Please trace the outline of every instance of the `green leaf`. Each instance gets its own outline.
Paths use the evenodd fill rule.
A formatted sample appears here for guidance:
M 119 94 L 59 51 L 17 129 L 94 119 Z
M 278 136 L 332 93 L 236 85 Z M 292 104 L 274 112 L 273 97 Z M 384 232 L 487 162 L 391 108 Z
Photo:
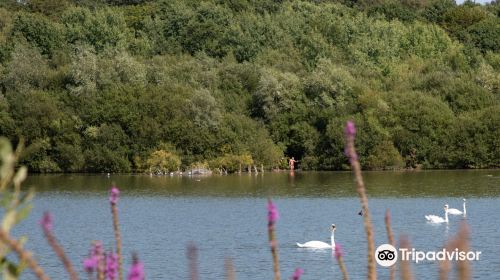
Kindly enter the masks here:
M 15 224 L 17 224 L 21 221 L 27 218 L 31 211 L 33 207 L 31 204 L 29 204 L 25 206 L 18 211 L 17 211 L 15 220 Z
M 12 199 L 13 196 L 12 193 L 8 192 L 3 192 L 0 201 L 0 206 L 4 208 L 8 208 L 10 206 Z
M 33 198 L 35 194 L 34 189 L 30 189 L 25 193 L 23 193 L 19 201 L 21 205 L 22 204 L 27 203 L 31 201 Z
M 2 228 L 7 234 L 15 223 L 16 217 L 16 211 L 14 210 L 9 210 L 5 215 L 3 220 L 2 223 Z
M 6 269 L 3 270 L 3 279 L 8 280 L 15 280 L 19 278 L 20 274 L 20 270 L 17 265 L 9 261 L 7 261 L 7 265 Z
M 13 181 L 15 185 L 19 185 L 26 179 L 27 175 L 27 168 L 24 166 L 22 166 L 18 171 L 15 176 L 14 175 Z

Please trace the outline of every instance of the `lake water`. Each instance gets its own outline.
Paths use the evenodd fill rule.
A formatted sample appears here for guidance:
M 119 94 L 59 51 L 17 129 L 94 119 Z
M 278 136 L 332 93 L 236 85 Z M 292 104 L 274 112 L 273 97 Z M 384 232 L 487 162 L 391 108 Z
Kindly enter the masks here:
M 366 274 L 366 244 L 362 218 L 357 214 L 360 208 L 352 176 L 349 172 L 298 172 L 293 176 L 287 173 L 267 173 L 263 174 L 198 177 L 152 177 L 141 175 L 50 175 L 30 175 L 23 187 L 35 187 L 37 191 L 32 215 L 15 229 L 14 236 L 29 235 L 27 247 L 32 250 L 49 275 L 55 279 L 68 279 L 61 265 L 44 240 L 37 222 L 46 209 L 54 214 L 56 235 L 80 271 L 82 260 L 88 255 L 91 240 L 103 240 L 106 248 L 113 248 L 114 242 L 108 196 L 108 188 L 114 181 L 122 191 L 119 206 L 126 268 L 130 262 L 132 252 L 136 252 L 144 262 L 148 279 L 188 279 L 186 246 L 192 242 L 198 247 L 200 279 L 225 279 L 224 260 L 229 257 L 233 261 L 238 279 L 272 279 L 272 261 L 267 239 L 267 220 L 266 199 L 271 196 L 277 204 L 281 217 L 277 224 L 277 231 L 282 279 L 289 279 L 296 267 L 301 267 L 306 271 L 302 279 L 342 279 L 336 262 L 329 250 L 315 251 L 296 248 L 295 243 L 313 240 L 329 241 L 331 223 L 337 226 L 335 241 L 343 245 L 346 265 L 352 279 L 364 279 Z M 456 234 L 462 218 L 451 215 L 449 225 L 432 225 L 425 222 L 424 215 L 429 214 L 443 215 L 443 204 L 447 203 L 454 208 L 462 209 L 462 197 L 467 198 L 467 222 L 470 226 L 472 250 L 482 252 L 480 260 L 472 263 L 474 279 L 499 279 L 500 275 L 500 170 L 472 171 L 368 172 L 364 173 L 375 230 L 376 246 L 387 242 L 383 216 L 387 208 L 392 212 L 392 224 L 397 240 L 401 234 L 409 237 L 412 247 L 425 251 L 442 249 L 446 240 Z M 411 265 L 417 279 L 437 279 L 438 265 L 432 261 Z M 388 279 L 388 269 L 377 266 L 379 279 Z M 30 272 L 24 272 L 22 279 L 35 279 Z

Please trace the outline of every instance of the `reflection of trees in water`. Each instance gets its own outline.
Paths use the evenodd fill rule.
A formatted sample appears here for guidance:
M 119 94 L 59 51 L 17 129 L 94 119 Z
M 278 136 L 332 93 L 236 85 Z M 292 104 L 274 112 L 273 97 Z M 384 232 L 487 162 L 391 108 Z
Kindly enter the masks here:
M 352 185 L 352 175 L 348 172 L 314 172 L 296 171 L 293 177 L 287 172 L 268 172 L 248 175 L 231 174 L 227 176 L 214 175 L 201 177 L 190 176 L 166 176 L 124 175 L 112 174 L 109 178 L 104 174 L 30 175 L 25 183 L 25 187 L 36 187 L 37 192 L 41 193 L 57 191 L 76 195 L 80 193 L 105 192 L 107 187 L 114 182 L 128 193 L 150 195 L 190 195 L 213 196 L 260 196 L 265 197 L 270 194 L 279 196 L 332 197 L 356 197 L 356 192 Z M 500 188 L 496 187 L 500 180 L 500 170 L 465 170 L 447 171 L 435 170 L 437 171 L 382 171 L 364 172 L 368 197 L 458 197 L 495 197 L 500 196 Z

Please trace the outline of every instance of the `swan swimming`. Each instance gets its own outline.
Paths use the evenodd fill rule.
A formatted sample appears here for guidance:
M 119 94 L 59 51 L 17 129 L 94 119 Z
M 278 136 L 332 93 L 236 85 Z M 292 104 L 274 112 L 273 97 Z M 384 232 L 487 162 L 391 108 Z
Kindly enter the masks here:
M 448 213 L 452 215 L 462 215 L 462 213 L 465 218 L 466 214 L 466 200 L 464 197 L 463 202 L 463 211 L 461 211 L 455 208 L 448 209 Z
M 331 227 L 331 244 L 325 243 L 327 242 L 317 241 L 310 241 L 302 244 L 300 243 L 296 243 L 298 247 L 303 248 L 323 249 L 331 248 L 331 249 L 335 248 L 334 235 L 336 228 L 335 224 L 332 224 Z
M 448 223 L 448 209 L 449 207 L 446 203 L 444 207 L 445 213 L 445 217 L 444 219 L 441 217 L 434 215 L 426 215 L 425 217 L 428 222 L 436 224 L 444 223 Z

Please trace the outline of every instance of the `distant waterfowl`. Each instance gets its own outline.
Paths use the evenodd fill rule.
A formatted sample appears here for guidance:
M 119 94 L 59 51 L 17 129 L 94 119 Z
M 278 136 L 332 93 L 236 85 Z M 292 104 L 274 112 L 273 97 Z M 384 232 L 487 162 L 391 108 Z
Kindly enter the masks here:
M 359 216 L 363 216 L 363 210 L 361 209 L 358 213 Z
M 442 217 L 441 217 L 434 215 L 426 215 L 425 217 L 427 221 L 434 224 L 447 223 L 448 223 L 448 208 L 449 208 L 447 204 L 444 206 L 445 216 L 444 220 Z
M 336 228 L 335 224 L 332 224 L 331 227 L 331 244 L 325 243 L 327 242 L 317 241 L 310 241 L 302 244 L 300 243 L 296 243 L 298 247 L 302 248 L 321 249 L 335 248 L 334 233 Z
M 461 215 L 466 216 L 466 200 L 464 197 L 463 202 L 463 211 L 461 211 L 455 208 L 452 208 L 448 209 L 448 213 L 452 215 Z

